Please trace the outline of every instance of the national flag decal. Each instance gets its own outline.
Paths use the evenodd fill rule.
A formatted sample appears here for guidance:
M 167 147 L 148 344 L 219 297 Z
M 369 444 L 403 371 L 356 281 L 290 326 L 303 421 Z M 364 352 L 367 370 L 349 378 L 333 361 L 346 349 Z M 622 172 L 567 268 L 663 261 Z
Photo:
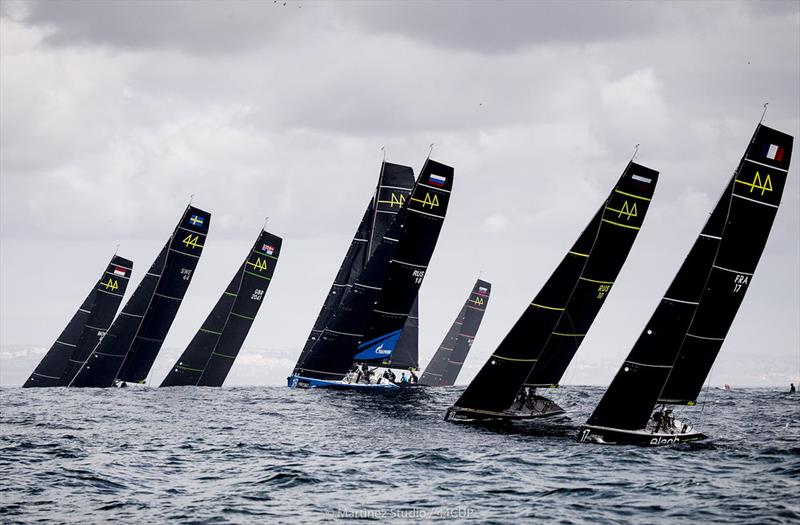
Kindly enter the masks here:
M 440 187 L 444 187 L 446 182 L 446 178 L 435 174 L 431 174 L 429 177 L 429 183 L 435 186 Z
M 642 182 L 649 184 L 652 182 L 652 179 L 638 175 L 633 175 L 631 178 L 634 180 Z
M 784 150 L 781 146 L 773 144 L 769 144 L 765 146 L 764 154 L 767 159 L 772 160 L 779 162 L 783 160 Z
M 483 293 L 487 292 L 487 289 L 488 288 L 480 286 L 482 287 L 479 287 L 479 292 Z
M 193 226 L 202 226 L 204 223 L 204 218 L 201 216 L 193 214 L 190 218 L 189 221 Z
M 273 254 L 275 249 L 274 246 L 267 244 L 262 245 L 262 249 L 267 255 L 271 255 Z
M 124 277 L 128 274 L 127 273 L 124 269 L 117 267 L 115 267 L 113 271 L 114 274 L 118 276 Z

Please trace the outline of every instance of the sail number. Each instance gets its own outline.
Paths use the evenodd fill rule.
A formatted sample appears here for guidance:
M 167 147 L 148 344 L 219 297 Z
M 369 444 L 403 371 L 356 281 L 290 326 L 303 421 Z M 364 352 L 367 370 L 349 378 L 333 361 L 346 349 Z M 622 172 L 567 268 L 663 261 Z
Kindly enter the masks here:
M 198 248 L 202 248 L 203 246 L 199 244 L 199 236 L 195 235 L 189 234 L 181 241 L 185 246 L 193 249 Z
M 735 276 L 734 281 L 733 293 L 738 293 L 745 284 L 746 286 L 749 282 L 749 276 L 738 274 Z
M 251 296 L 251 300 L 253 300 L 259 302 L 262 300 L 263 296 L 264 296 L 265 290 L 259 289 L 255 289 Z
M 181 278 L 186 281 L 190 281 L 192 273 L 192 269 L 182 268 L 180 274 Z
M 425 270 L 423 270 L 417 269 L 412 272 L 412 277 L 414 280 L 414 284 L 421 284 L 423 280 L 425 274 Z
M 599 285 L 597 291 L 598 291 L 597 295 L 597 299 L 603 299 L 606 294 L 610 289 L 611 285 L 607 284 L 601 284 L 603 285 Z

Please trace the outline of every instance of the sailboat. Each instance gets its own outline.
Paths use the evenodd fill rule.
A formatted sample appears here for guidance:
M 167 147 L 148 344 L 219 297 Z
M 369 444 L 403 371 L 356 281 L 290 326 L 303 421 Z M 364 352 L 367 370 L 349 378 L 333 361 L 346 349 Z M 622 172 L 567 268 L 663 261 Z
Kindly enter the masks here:
M 308 352 L 302 355 L 288 381 L 289 387 L 310 388 L 320 387 L 369 389 L 380 388 L 398 388 L 392 381 L 377 383 L 369 381 L 369 365 L 375 368 L 389 364 L 423 280 L 446 214 L 453 180 L 453 168 L 428 158 L 412 191 L 373 254 Z M 362 365 L 367 377 L 363 383 L 356 372 L 357 365 Z
M 186 209 L 167 242 L 128 302 L 72 380 L 69 386 L 80 387 L 110 387 L 116 384 L 144 383 L 176 314 L 192 278 L 206 239 L 211 217 L 209 213 L 190 205 Z
M 246 338 L 272 279 L 281 249 L 282 239 L 266 231 L 262 230 L 241 266 L 201 327 L 160 386 L 222 386 Z
M 60 335 L 42 359 L 26 382 L 22 387 L 48 387 L 67 386 L 77 370 L 97 343 L 103 336 L 110 325 L 118 309 L 127 286 L 133 266 L 133 262 L 120 256 L 114 255 L 99 279 Z
M 767 240 L 780 203 L 788 171 L 793 141 L 791 136 L 759 124 L 738 166 L 684 262 L 645 328 L 588 421 L 581 427 L 578 439 L 583 442 L 659 445 L 704 439 L 706 435 L 694 429 L 688 421 L 681 422 L 674 418 L 670 407 L 674 405 L 694 406 L 752 279 Z
M 382 240 L 388 229 L 410 194 L 415 181 L 414 173 L 411 167 L 390 163 L 383 160 L 381 167 L 377 187 L 365 211 L 345 256 L 301 352 L 298 363 L 304 360 L 345 296 L 351 288 Z M 413 349 L 418 347 L 416 325 L 417 312 L 413 309 L 418 305 L 415 301 L 404 331 L 408 333 L 404 339 L 404 343 Z
M 540 386 L 542 377 L 548 377 L 548 386 L 555 387 L 584 338 L 605 301 L 623 265 L 643 223 L 657 183 L 658 172 L 631 161 L 590 222 L 541 290 L 454 405 L 448 409 L 445 419 L 449 421 L 506 421 L 553 416 L 565 412 L 554 401 L 535 393 L 535 387 Z
M 469 296 L 459 312 L 453 324 L 422 375 L 418 384 L 424 386 L 453 386 L 473 343 L 488 304 L 491 287 L 489 282 L 478 279 L 472 289 Z

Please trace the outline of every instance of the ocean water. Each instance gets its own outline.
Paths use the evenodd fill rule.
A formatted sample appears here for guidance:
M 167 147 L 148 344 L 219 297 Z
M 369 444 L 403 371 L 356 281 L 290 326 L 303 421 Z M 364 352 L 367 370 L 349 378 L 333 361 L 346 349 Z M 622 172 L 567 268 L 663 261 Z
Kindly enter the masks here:
M 0 389 L 0 521 L 4 523 L 282 523 L 353 521 L 404 522 L 408 520 L 499 523 L 799 523 L 800 514 L 800 396 L 767 389 L 711 390 L 692 412 L 695 425 L 713 437 L 705 442 L 658 448 L 577 444 L 576 433 L 603 391 L 596 387 L 566 387 L 551 394 L 568 412 L 568 416 L 498 429 L 443 422 L 443 414 L 463 387 L 406 390 L 395 393 L 372 393 L 294 390 L 278 387 L 227 388 L 219 389 L 187 387 L 167 389 Z

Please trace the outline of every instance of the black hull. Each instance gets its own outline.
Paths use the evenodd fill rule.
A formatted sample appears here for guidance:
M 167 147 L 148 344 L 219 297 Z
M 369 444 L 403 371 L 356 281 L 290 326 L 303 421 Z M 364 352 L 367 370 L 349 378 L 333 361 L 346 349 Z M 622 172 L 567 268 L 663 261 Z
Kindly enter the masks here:
M 457 422 L 515 421 L 522 420 L 529 420 L 556 416 L 565 413 L 565 410 L 549 399 L 541 396 L 535 396 L 532 402 L 520 409 L 515 402 L 512 407 L 501 412 L 496 412 L 452 406 L 447 411 L 444 421 Z
M 631 445 L 646 446 L 660 446 L 686 442 L 699 441 L 708 438 L 704 433 L 689 431 L 682 433 L 655 433 L 644 430 L 636 431 L 589 425 L 583 425 L 580 429 L 577 442 L 586 443 Z

